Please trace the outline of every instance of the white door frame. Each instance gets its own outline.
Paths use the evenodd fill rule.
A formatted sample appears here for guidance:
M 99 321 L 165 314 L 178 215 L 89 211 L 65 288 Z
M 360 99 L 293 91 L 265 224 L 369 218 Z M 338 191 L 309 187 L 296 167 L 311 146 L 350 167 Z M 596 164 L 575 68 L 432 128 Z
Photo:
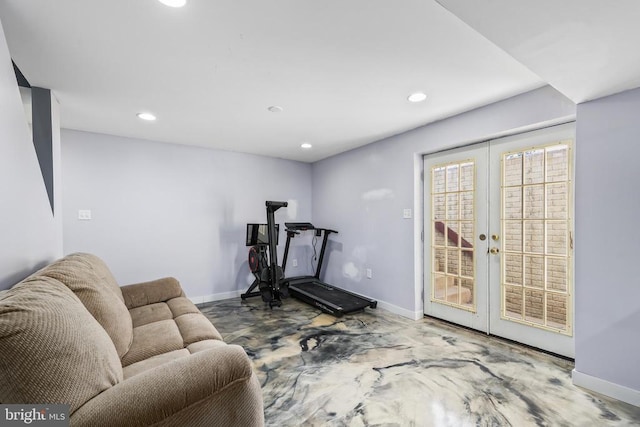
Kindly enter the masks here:
M 476 179 L 476 184 L 484 187 L 490 202 L 484 218 L 476 217 L 475 244 L 477 259 L 484 259 L 492 240 L 488 237 L 493 233 L 501 234 L 500 207 L 500 184 L 496 177 L 500 177 L 501 167 L 489 167 L 489 159 L 500 155 L 504 148 L 514 144 L 536 146 L 568 139 L 572 141 L 572 151 L 575 150 L 575 121 L 525 133 L 491 140 L 481 143 L 422 156 L 423 177 L 422 226 L 424 238 L 422 242 L 422 270 L 423 312 L 427 315 L 447 320 L 471 328 L 521 342 L 528 345 L 548 350 L 548 343 L 556 333 L 502 319 L 500 280 L 500 256 L 488 256 L 487 269 L 476 268 L 477 310 L 473 312 L 457 309 L 431 301 L 430 287 L 431 277 L 431 166 L 459 160 L 465 157 L 479 157 L 478 153 L 471 156 L 465 155 L 468 149 L 474 152 L 484 146 L 487 152 L 486 159 L 486 168 L 491 171 L 491 177 Z M 552 352 L 574 358 L 574 341 L 572 336 L 563 335 L 560 340 L 552 345 Z M 570 207 L 571 232 L 573 236 L 573 191 L 569 198 Z M 573 185 L 575 155 L 570 158 L 571 181 Z M 485 301 L 487 308 L 486 318 L 483 319 L 481 304 Z M 572 308 L 575 298 L 575 291 L 572 290 L 569 303 Z M 569 309 L 570 324 L 574 325 L 573 310 Z M 481 196 L 482 188 L 476 188 L 476 199 Z M 478 238 L 480 234 L 486 234 L 487 239 L 481 242 Z M 487 280 L 487 285 L 483 287 L 480 280 Z M 489 181 L 493 182 L 489 191 Z M 480 208 L 475 212 L 480 216 Z M 574 277 L 572 270 L 569 277 Z M 526 333 L 526 340 L 521 339 Z M 492 284 L 488 281 L 490 276 Z
M 487 233 L 488 213 L 486 206 L 487 200 L 478 199 L 488 194 L 488 144 L 485 142 L 469 146 L 425 156 L 424 161 L 424 212 L 423 216 L 424 232 L 424 257 L 423 261 L 424 281 L 424 313 L 430 316 L 444 319 L 470 328 L 488 333 L 489 329 L 488 306 L 488 271 L 486 262 L 482 262 L 486 256 L 488 242 L 480 240 L 478 236 Z M 464 160 L 472 160 L 475 166 L 474 183 L 475 196 L 474 200 L 475 224 L 472 243 L 474 250 L 473 261 L 475 273 L 474 291 L 472 296 L 474 305 L 473 309 L 461 309 L 432 300 L 431 287 L 426 285 L 432 281 L 431 261 L 433 233 L 431 219 L 431 181 L 429 177 L 432 167 Z M 484 209 L 477 208 L 485 205 Z
M 490 333 L 505 338 L 520 342 L 571 358 L 575 357 L 575 350 L 572 326 L 576 323 L 573 314 L 575 284 L 571 283 L 574 276 L 572 263 L 568 264 L 569 292 L 567 311 L 569 329 L 564 333 L 554 332 L 550 329 L 545 329 L 505 319 L 502 314 L 501 263 L 503 254 L 489 258 L 489 274 L 491 278 L 490 299 Z M 490 203 L 489 226 L 491 233 L 502 234 L 501 225 L 501 181 L 502 167 L 499 157 L 506 152 L 520 151 L 535 147 L 552 145 L 562 141 L 569 143 L 569 176 L 570 184 L 574 183 L 573 149 L 575 148 L 575 123 L 569 123 L 519 135 L 492 140 L 489 146 L 490 158 L 497 164 L 492 164 L 490 170 Z M 568 200 L 569 206 L 568 215 L 570 236 L 573 236 L 573 192 L 570 185 Z M 504 240 L 502 237 L 496 244 L 502 250 Z M 571 256 L 572 248 L 568 246 L 568 250 Z M 570 256 L 569 261 L 574 257 Z M 525 336 L 526 340 L 521 339 Z

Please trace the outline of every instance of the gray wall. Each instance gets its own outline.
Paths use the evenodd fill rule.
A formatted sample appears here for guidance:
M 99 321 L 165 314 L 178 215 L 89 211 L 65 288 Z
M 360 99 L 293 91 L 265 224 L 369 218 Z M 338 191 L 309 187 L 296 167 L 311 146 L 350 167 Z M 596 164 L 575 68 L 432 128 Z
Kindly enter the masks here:
M 638 223 L 640 216 L 640 201 L 638 186 L 640 182 L 640 122 L 638 114 L 640 110 L 640 88 L 617 95 L 578 105 L 576 168 L 576 281 L 579 286 L 576 291 L 576 370 L 584 374 L 640 391 L 640 341 L 639 337 L 640 317 L 640 280 L 637 269 L 640 241 Z
M 0 289 L 5 289 L 47 263 L 59 257 L 62 252 L 62 228 L 59 216 L 53 216 L 49 201 L 31 137 L 3 31 L 0 24 L 0 237 L 2 241 L 0 245 Z M 59 140 L 54 131 L 53 151 L 54 181 L 59 178 Z M 54 126 L 57 126 L 57 104 L 53 101 Z M 56 189 L 56 204 L 60 203 L 60 197 Z
M 640 171 L 636 163 L 640 156 L 638 112 L 640 108 L 640 89 L 575 106 L 560 94 L 547 87 L 411 131 L 313 164 L 313 223 L 337 229 L 341 233 L 333 237 L 332 251 L 324 277 L 327 281 L 375 298 L 397 312 L 419 316 L 422 311 L 421 244 L 417 238 L 422 228 L 420 207 L 422 194 L 420 171 L 422 154 L 433 152 L 487 139 L 575 116 L 577 123 L 576 147 L 575 330 L 576 362 L 574 381 L 578 384 L 634 404 L 640 403 L 640 366 L 637 362 L 640 346 L 637 339 L 640 314 L 638 279 L 634 268 L 640 241 L 635 226 L 640 216 L 640 200 L 637 196 Z M 405 208 L 414 208 L 414 220 L 402 219 Z M 366 279 L 366 268 L 372 268 L 374 278 Z
M 333 238 L 332 252 L 326 266 L 324 278 L 328 282 L 380 300 L 384 306 L 402 314 L 418 317 L 422 314 L 421 245 L 418 239 L 422 228 L 422 222 L 420 209 L 422 196 L 420 172 L 422 154 L 468 144 L 551 122 L 566 120 L 575 116 L 575 105 L 552 88 L 546 87 L 445 120 L 318 162 L 313 165 L 313 220 L 315 224 L 337 229 L 341 233 Z M 412 208 L 415 219 L 403 219 L 403 209 Z M 372 269 L 372 279 L 366 278 L 366 268 Z
M 311 213 L 311 166 L 307 164 L 265 157 L 75 131 L 63 130 L 62 136 L 64 213 L 64 253 L 83 251 L 94 253 L 105 260 L 121 285 L 167 276 L 175 276 L 180 280 L 188 297 L 214 299 L 234 296 L 237 290 L 245 290 L 250 282 L 245 241 L 246 222 L 266 223 L 265 200 L 292 201 L 298 208 L 278 210 L 275 220 L 281 224 L 281 243 L 284 243 L 283 221 L 309 220 Z M 304 257 L 309 248 L 300 241 L 302 245 L 293 250 L 292 257 Z M 78 210 L 91 210 L 92 221 L 78 220 Z M 301 262 L 295 273 L 306 274 L 305 264 Z
M 26 122 L 5 39 L 0 27 L 0 237 L 0 289 L 7 288 L 39 267 L 61 256 L 64 230 L 64 252 L 89 251 L 104 257 L 122 284 L 168 275 L 179 277 L 190 297 L 227 296 L 245 288 L 250 281 L 243 241 L 245 222 L 264 222 L 264 200 L 294 200 L 298 208 L 279 212 L 276 220 L 312 220 L 316 225 L 338 229 L 341 234 L 333 236 L 324 276 L 325 280 L 376 298 L 391 307 L 411 313 L 421 313 L 420 246 L 415 240 L 421 229 L 420 155 L 478 141 L 574 116 L 576 106 L 548 87 L 441 121 L 317 163 L 311 166 L 282 160 L 72 131 L 63 132 L 63 165 L 64 225 L 60 215 L 53 217 Z M 640 212 L 637 194 L 640 122 L 640 89 L 578 105 L 576 161 L 576 342 L 576 371 L 602 381 L 640 391 L 637 330 L 640 320 L 638 281 L 634 269 L 639 240 L 634 227 Z M 61 202 L 59 137 L 54 137 L 53 155 L 56 206 Z M 299 239 L 301 245 L 295 248 L 292 256 L 300 260 L 299 274 L 306 274 L 310 250 L 307 240 Z M 92 209 L 92 221 L 77 220 L 78 209 Z M 402 219 L 402 210 L 411 207 L 416 219 Z M 373 269 L 373 279 L 365 278 L 366 267 Z M 54 107 L 54 123 L 59 119 Z

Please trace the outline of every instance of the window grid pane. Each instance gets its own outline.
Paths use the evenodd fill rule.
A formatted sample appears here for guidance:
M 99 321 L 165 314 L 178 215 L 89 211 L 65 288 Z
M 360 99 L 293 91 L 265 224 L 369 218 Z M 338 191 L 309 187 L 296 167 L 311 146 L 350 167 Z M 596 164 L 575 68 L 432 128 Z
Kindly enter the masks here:
M 569 206 L 571 184 L 570 179 L 570 147 L 566 142 L 543 147 L 537 147 L 519 152 L 506 153 L 502 155 L 501 210 L 501 223 L 503 239 L 501 260 L 502 318 L 564 333 L 570 333 L 569 296 L 571 292 L 569 270 L 571 249 Z
M 432 265 L 431 300 L 440 303 L 471 311 L 477 310 L 474 299 L 475 291 L 475 269 L 473 239 L 475 232 L 475 161 L 466 160 L 464 161 L 435 166 L 431 170 L 432 239 L 431 246 Z

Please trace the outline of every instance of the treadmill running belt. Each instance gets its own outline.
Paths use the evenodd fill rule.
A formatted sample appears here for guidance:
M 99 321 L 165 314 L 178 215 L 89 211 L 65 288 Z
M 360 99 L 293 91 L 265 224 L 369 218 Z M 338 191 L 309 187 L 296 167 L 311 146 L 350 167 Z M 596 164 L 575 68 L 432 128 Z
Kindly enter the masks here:
M 372 301 L 367 299 L 361 298 L 353 294 L 318 281 L 301 282 L 290 284 L 289 289 L 290 293 L 295 297 L 309 303 L 313 304 L 327 312 L 338 315 L 360 310 L 372 306 Z

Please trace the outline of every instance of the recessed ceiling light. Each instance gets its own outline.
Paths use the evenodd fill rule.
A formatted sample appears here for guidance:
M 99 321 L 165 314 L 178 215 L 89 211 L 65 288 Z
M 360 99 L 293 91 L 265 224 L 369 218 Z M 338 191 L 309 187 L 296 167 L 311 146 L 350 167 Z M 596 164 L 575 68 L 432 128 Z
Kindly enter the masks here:
M 427 97 L 423 92 L 416 92 L 409 95 L 407 99 L 411 102 L 415 103 L 424 101 Z
M 303 143 L 299 146 L 303 149 L 310 149 L 312 148 L 312 144 L 308 143 Z
M 161 3 L 167 6 L 174 7 L 182 7 L 186 4 L 186 0 L 159 0 Z
M 271 106 L 267 109 L 271 112 L 276 113 L 281 112 L 283 111 L 283 107 L 277 106 Z
M 154 121 L 156 120 L 156 116 L 150 113 L 142 112 L 137 114 L 137 117 L 143 120 L 148 121 Z

